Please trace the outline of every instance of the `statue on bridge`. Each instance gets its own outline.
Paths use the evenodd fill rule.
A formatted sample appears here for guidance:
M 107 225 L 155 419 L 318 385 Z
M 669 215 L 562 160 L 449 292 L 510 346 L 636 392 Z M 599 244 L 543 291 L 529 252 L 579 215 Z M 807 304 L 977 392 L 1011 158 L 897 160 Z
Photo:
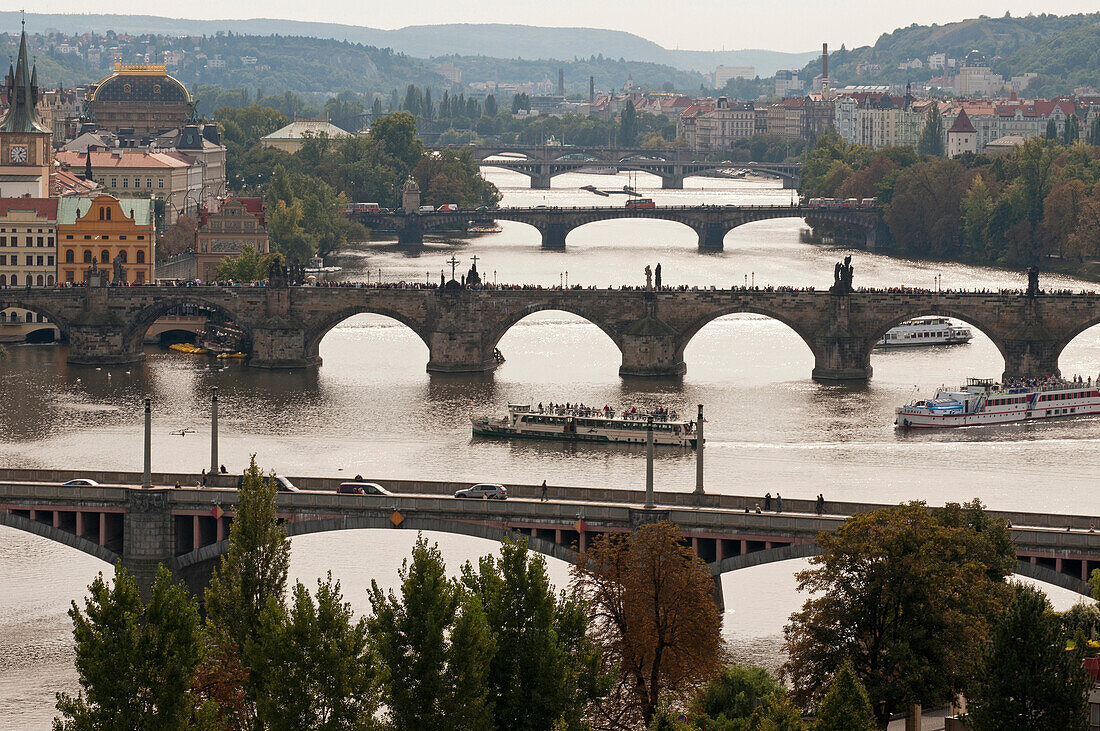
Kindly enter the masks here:
M 646 278 L 646 290 L 651 290 L 653 287 L 653 281 L 652 277 L 653 273 L 651 267 L 647 264 L 645 267 L 644 271 Z
M 1026 272 L 1028 280 L 1028 284 L 1026 292 L 1026 297 L 1036 297 L 1039 293 L 1039 268 L 1035 265 L 1027 267 Z
M 464 283 L 465 286 L 473 286 L 481 284 L 481 278 L 476 268 L 476 263 L 479 257 L 475 255 L 472 258 L 473 263 L 465 278 Z
M 851 255 L 847 255 L 842 262 L 837 262 L 834 268 L 834 283 L 830 289 L 830 293 L 844 295 L 849 294 L 853 292 L 853 275 L 854 269 L 851 263 Z
M 275 287 L 283 287 L 287 286 L 287 274 L 285 269 L 278 257 L 274 257 L 269 265 L 268 278 L 268 286 Z
M 117 285 L 125 283 L 126 279 L 126 272 L 122 264 L 123 253 L 120 251 L 116 256 L 112 262 L 113 274 L 113 283 Z
M 660 290 L 662 287 L 662 268 L 660 262 L 656 266 L 654 273 L 654 285 L 657 290 Z

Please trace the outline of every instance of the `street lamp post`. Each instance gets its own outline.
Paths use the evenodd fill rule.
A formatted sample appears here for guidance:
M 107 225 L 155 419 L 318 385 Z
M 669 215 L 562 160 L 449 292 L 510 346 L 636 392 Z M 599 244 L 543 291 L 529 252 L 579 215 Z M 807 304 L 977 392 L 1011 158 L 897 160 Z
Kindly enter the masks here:
M 144 412 L 145 416 L 144 431 L 144 462 L 142 488 L 152 488 L 151 475 L 151 398 L 145 396 L 144 403 Z
M 655 506 L 654 495 L 653 472 L 653 417 L 648 415 L 647 419 L 646 480 L 646 496 L 645 509 L 653 509 Z
M 219 474 L 218 443 L 218 401 L 217 386 L 212 389 L 211 406 L 211 461 L 210 474 L 213 476 Z
M 695 495 L 704 495 L 704 464 L 703 460 L 704 438 L 704 433 L 703 426 L 704 422 L 703 411 L 703 405 L 699 403 L 696 427 L 697 450 L 696 457 L 696 480 Z

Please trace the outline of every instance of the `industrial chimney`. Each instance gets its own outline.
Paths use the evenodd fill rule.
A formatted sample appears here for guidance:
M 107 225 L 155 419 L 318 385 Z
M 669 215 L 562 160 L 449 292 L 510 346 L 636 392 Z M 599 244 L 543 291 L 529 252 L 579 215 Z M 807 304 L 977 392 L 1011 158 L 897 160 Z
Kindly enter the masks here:
M 823 43 L 822 62 L 822 68 L 823 86 L 827 86 L 829 76 L 828 71 L 828 48 L 827 43 Z
M 558 74 L 558 90 L 557 92 L 559 96 L 565 96 L 564 81 L 564 70 L 559 67 Z
M 594 88 L 594 76 L 590 76 L 589 95 L 589 104 L 594 104 L 595 99 Z

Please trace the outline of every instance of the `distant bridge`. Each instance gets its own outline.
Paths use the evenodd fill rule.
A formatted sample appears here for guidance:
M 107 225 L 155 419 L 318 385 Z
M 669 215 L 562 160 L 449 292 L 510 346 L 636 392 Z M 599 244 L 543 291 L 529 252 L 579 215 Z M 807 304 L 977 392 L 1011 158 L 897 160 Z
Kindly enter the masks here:
M 399 244 L 422 245 L 425 232 L 464 227 L 468 221 L 493 219 L 522 222 L 535 227 L 541 233 L 543 249 L 564 249 L 569 232 L 583 225 L 598 221 L 622 219 L 656 219 L 679 222 L 691 228 L 698 234 L 699 251 L 722 251 L 725 234 L 734 228 L 757 221 L 784 218 L 804 219 L 811 225 L 823 223 L 841 224 L 863 233 L 868 248 L 874 248 L 885 230 L 880 211 L 874 208 L 840 208 L 800 205 L 731 205 L 723 206 L 702 205 L 698 206 L 662 206 L 648 209 L 619 206 L 507 208 L 484 210 L 436 211 L 420 213 L 358 211 L 349 214 L 369 228 L 397 232 Z
M 551 487 L 551 501 L 538 501 L 538 486 L 510 484 L 508 501 L 458 500 L 451 496 L 459 483 L 375 480 L 396 494 L 382 498 L 336 494 L 337 479 L 291 478 L 304 492 L 278 493 L 278 512 L 292 536 L 347 529 L 428 530 L 499 540 L 512 535 L 526 536 L 532 549 L 568 561 L 597 535 L 629 530 L 662 519 L 676 523 L 714 576 L 716 598 L 721 606 L 721 574 L 756 565 L 816 555 L 818 533 L 835 531 L 849 515 L 891 506 L 826 501 L 823 515 L 815 514 L 812 500 L 783 499 L 784 512 L 750 513 L 760 497 L 657 492 L 657 508 L 643 509 L 643 490 Z M 220 557 L 227 552 L 229 529 L 239 498 L 236 489 L 142 489 L 133 485 L 141 479 L 137 474 L 0 469 L 0 524 L 37 534 L 110 562 L 121 559 L 147 593 L 158 565 L 162 563 L 200 595 Z M 1016 573 L 1088 595 L 1088 574 L 1100 565 L 1100 534 L 1091 531 L 1095 516 L 994 511 L 994 517 L 1010 521 L 1018 559 Z M 154 485 L 195 485 L 198 475 L 156 474 Z M 102 487 L 68 487 L 57 484 L 77 476 L 100 480 Z

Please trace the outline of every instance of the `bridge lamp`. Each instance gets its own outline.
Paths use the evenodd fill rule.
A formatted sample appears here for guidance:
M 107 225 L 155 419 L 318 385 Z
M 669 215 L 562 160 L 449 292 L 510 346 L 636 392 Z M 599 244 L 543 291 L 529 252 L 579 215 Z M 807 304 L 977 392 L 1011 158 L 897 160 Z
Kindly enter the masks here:
M 144 413 L 145 417 L 144 428 L 144 458 L 142 488 L 152 488 L 151 477 L 151 397 L 144 397 Z
M 645 509 L 652 509 L 655 507 L 653 477 L 654 440 L 653 431 L 653 415 L 647 416 L 646 443 L 646 494 Z

